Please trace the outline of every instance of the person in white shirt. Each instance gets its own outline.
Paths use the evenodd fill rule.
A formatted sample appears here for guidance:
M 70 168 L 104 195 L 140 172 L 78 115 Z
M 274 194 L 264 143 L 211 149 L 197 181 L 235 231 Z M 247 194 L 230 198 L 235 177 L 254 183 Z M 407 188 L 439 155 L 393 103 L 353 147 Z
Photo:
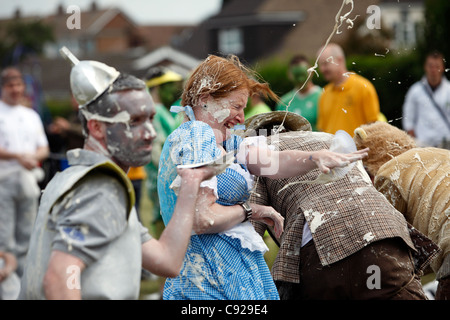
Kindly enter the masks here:
M 37 208 L 40 191 L 36 175 L 39 171 L 41 162 L 49 156 L 48 142 L 40 116 L 32 109 L 21 104 L 24 100 L 25 84 L 21 73 L 17 68 L 10 67 L 3 70 L 0 76 L 1 86 L 0 115 L 0 250 L 6 250 L 11 252 L 17 257 L 18 263 L 17 274 L 21 274 L 23 266 L 23 261 L 28 248 L 29 240 L 37 212 Z
M 402 121 L 403 129 L 416 139 L 419 146 L 441 147 L 450 141 L 450 83 L 444 75 L 445 70 L 444 59 L 443 55 L 438 52 L 433 52 L 428 54 L 425 60 L 424 67 L 425 74 L 423 78 L 417 82 L 408 90 L 403 107 L 403 116 Z

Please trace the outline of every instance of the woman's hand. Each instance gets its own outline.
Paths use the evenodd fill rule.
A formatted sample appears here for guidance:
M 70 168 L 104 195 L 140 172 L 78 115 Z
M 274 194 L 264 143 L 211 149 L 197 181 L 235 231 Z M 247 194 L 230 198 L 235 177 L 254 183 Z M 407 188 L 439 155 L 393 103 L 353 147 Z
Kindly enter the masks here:
M 270 226 L 274 227 L 275 235 L 278 239 L 280 237 L 284 229 L 284 218 L 276 210 L 269 206 L 260 205 L 253 203 L 249 203 L 253 211 L 251 220 L 262 222 Z
M 344 167 L 356 161 L 358 161 L 368 156 L 368 147 L 351 153 L 346 154 L 338 153 L 327 150 L 322 150 L 312 153 L 309 159 L 315 163 L 320 171 L 324 173 L 328 173 L 332 169 L 338 167 Z

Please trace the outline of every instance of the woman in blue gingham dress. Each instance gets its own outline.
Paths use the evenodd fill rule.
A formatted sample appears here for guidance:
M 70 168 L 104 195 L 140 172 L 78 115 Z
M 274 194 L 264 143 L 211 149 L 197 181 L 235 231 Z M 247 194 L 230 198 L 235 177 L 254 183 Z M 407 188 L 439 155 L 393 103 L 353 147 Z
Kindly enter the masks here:
M 166 280 L 163 299 L 280 299 L 263 255 L 267 248 L 262 239 L 254 230 L 248 221 L 222 233 L 192 235 L 180 275 Z M 163 149 L 160 162 L 166 164 L 160 168 L 158 186 L 163 221 L 167 223 L 173 211 L 176 200 L 176 194 L 170 187 L 177 175 L 176 170 L 176 165 L 203 162 L 218 158 L 222 151 L 217 147 L 213 131 L 207 124 L 199 121 L 190 121 L 184 123 L 168 137 Z M 210 182 L 209 186 L 215 189 L 218 196 L 217 203 L 226 206 L 234 205 L 249 198 L 252 181 L 251 177 L 244 165 L 234 163 Z M 233 135 L 224 144 L 224 149 L 228 152 L 238 149 L 243 138 Z

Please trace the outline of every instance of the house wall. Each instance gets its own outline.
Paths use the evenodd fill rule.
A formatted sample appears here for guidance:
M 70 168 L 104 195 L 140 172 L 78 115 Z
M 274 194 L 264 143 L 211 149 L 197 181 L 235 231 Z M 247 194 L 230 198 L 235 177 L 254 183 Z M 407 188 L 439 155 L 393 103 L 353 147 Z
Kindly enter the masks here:
M 111 52 L 122 52 L 127 50 L 130 46 L 131 39 L 132 35 L 132 30 L 133 26 L 121 15 L 116 15 L 111 21 L 107 23 L 100 33 L 95 37 L 96 48 L 98 53 Z

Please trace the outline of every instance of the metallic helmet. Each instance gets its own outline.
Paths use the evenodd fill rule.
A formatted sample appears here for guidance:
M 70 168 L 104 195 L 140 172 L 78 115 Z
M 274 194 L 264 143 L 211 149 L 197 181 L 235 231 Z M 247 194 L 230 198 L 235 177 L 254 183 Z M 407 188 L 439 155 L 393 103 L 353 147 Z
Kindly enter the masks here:
M 72 94 L 79 105 L 79 109 L 92 102 L 108 89 L 113 82 L 119 77 L 120 73 L 114 68 L 102 63 L 95 61 L 79 61 L 66 47 L 62 47 L 60 50 L 61 55 L 72 64 L 72 69 L 70 75 L 70 82 Z

